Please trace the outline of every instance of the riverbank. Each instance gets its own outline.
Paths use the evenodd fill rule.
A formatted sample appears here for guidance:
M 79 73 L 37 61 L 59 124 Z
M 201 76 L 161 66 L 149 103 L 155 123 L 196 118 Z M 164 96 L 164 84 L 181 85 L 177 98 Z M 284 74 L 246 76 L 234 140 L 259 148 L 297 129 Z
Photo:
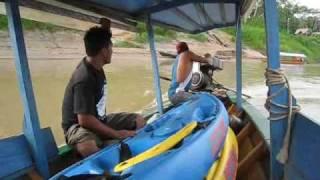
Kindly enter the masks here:
M 284 31 L 280 31 L 280 50 L 284 52 L 295 53 L 305 54 L 307 56 L 306 60 L 309 64 L 320 63 L 320 53 L 319 49 L 320 45 L 320 36 L 309 36 L 289 34 Z M 243 36 L 242 34 L 244 45 L 251 49 L 253 49 L 265 55 L 266 49 L 266 45 L 265 47 L 266 41 L 265 32 L 263 24 L 258 25 L 248 22 L 243 24 Z M 235 28 L 226 28 L 222 30 L 227 33 L 231 36 L 234 41 L 235 39 Z
M 65 31 L 54 31 L 35 30 L 31 31 L 25 31 L 25 38 L 34 90 L 40 119 L 42 127 L 51 127 L 53 131 L 58 144 L 63 143 L 64 139 L 60 125 L 61 121 L 61 103 L 65 87 L 74 69 L 85 54 L 82 40 L 83 36 L 83 32 Z M 105 67 L 105 72 L 108 79 L 108 112 L 119 112 L 123 111 L 134 112 L 142 109 L 155 99 L 152 75 L 152 70 L 151 59 L 148 44 L 144 44 L 141 48 L 130 48 L 114 47 L 114 53 L 112 59 L 112 64 Z M 11 45 L 7 31 L 0 31 L 0 86 L 2 94 L 0 97 L 0 107 L 2 107 L 0 121 L 0 126 L 5 128 L 0 128 L 0 137 L 6 137 L 21 132 L 22 126 L 23 112 L 18 89 Z M 304 108 L 308 114 L 316 114 L 318 107 L 319 98 L 316 93 L 319 89 L 319 76 L 318 67 L 306 65 L 304 66 L 283 66 L 289 68 L 284 70 L 289 73 L 289 78 L 292 76 L 291 80 L 297 79 L 297 74 L 300 79 L 297 83 L 293 84 L 293 91 L 299 101 L 305 103 Z M 259 60 L 244 58 L 243 60 L 250 63 L 243 63 L 243 70 L 244 92 L 253 96 L 257 100 L 253 103 L 259 108 L 264 103 L 266 88 L 263 75 L 266 65 Z M 224 45 L 220 44 L 213 39 L 203 42 L 188 38 L 180 39 L 188 42 L 192 50 L 201 55 L 208 52 L 213 54 L 217 51 L 234 51 L 234 45 L 230 36 L 220 31 L 214 33 L 223 41 Z M 224 70 L 214 74 L 215 79 L 227 86 L 227 87 L 235 88 L 235 68 L 234 57 L 229 60 L 225 60 Z M 172 59 L 159 56 L 160 74 L 166 76 L 170 76 Z M 128 32 L 113 30 L 114 37 L 113 41 L 124 41 L 136 38 L 134 34 Z M 176 40 L 168 42 L 156 42 L 157 50 L 174 51 Z M 162 93 L 166 94 L 169 83 L 165 81 L 161 81 Z M 305 98 L 305 94 L 313 94 Z M 254 53 L 244 53 L 246 56 Z
M 30 60 L 57 60 L 61 59 L 65 60 L 69 59 L 70 60 L 80 59 L 85 56 L 85 52 L 83 42 L 83 38 L 84 32 L 80 31 L 59 30 L 53 31 L 34 29 L 36 30 L 28 30 L 24 32 L 27 50 L 27 54 Z M 138 59 L 146 56 L 150 56 L 149 46 L 148 43 L 140 44 L 139 48 L 135 47 L 124 47 L 118 42 L 134 42 L 135 34 L 130 32 L 113 29 L 114 57 L 129 58 Z M 235 52 L 234 44 L 229 36 L 221 32 L 215 32 L 224 43 L 223 45 L 218 43 L 214 38 L 209 38 L 206 40 L 200 42 L 187 36 L 181 36 L 179 40 L 188 42 L 191 50 L 201 55 L 208 53 L 213 55 L 217 52 Z M 0 59 L 10 59 L 14 58 L 13 52 L 11 46 L 9 35 L 5 29 L 0 32 Z M 157 42 L 156 45 L 157 50 L 175 52 L 175 46 L 178 40 L 172 40 L 163 42 Z M 260 59 L 265 57 L 261 53 L 248 49 L 244 49 L 244 59 Z M 230 55 L 231 61 L 234 60 L 234 53 Z M 167 58 L 159 57 L 160 61 Z

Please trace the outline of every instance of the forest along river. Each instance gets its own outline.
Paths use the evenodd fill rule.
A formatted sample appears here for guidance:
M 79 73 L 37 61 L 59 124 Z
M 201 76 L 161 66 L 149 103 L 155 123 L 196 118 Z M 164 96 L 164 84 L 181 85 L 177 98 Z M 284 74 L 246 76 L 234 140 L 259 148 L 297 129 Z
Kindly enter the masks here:
M 154 92 L 152 70 L 149 55 L 140 58 L 124 58 L 114 57 L 111 65 L 104 66 L 108 82 L 107 112 L 117 112 L 124 111 L 135 112 L 144 108 L 154 100 Z M 64 143 L 63 133 L 61 127 L 61 107 L 64 91 L 72 72 L 80 60 L 51 60 L 30 60 L 29 62 L 33 83 L 33 85 L 41 127 L 51 127 L 58 145 Z M 1 138 L 14 135 L 21 133 L 22 129 L 22 121 L 23 117 L 22 104 L 19 93 L 14 64 L 13 60 L 9 59 L 0 59 L 0 137 Z M 302 112 L 316 120 L 320 121 L 320 115 L 319 111 L 320 107 L 320 65 L 284 65 L 282 66 L 289 78 L 292 91 L 302 108 Z M 266 64 L 259 61 L 246 61 L 243 66 L 243 92 L 253 97 L 250 101 L 260 110 L 267 114 L 263 107 L 266 97 L 267 87 L 265 86 L 264 73 Z M 224 70 L 215 73 L 214 78 L 228 87 L 235 88 L 235 62 L 224 62 Z M 166 61 L 162 59 L 160 62 L 160 73 L 168 76 L 170 75 L 171 65 Z M 166 93 L 169 83 L 165 81 L 161 81 L 162 89 L 162 93 Z

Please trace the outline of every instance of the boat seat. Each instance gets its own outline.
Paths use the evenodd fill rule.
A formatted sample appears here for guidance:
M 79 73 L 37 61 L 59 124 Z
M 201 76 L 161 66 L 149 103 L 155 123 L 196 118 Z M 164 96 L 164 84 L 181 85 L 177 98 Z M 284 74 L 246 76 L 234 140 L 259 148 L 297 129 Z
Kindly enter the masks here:
M 0 179 L 14 179 L 19 177 L 25 174 L 30 170 L 34 168 L 34 163 L 31 152 L 29 148 L 29 145 L 25 136 L 23 134 L 6 138 L 0 140 L 0 164 L 5 164 L 7 168 L 0 168 Z M 52 132 L 50 128 L 44 128 L 40 131 L 41 133 L 42 141 L 44 145 L 47 157 L 49 162 L 52 161 L 58 157 L 58 149 L 55 142 Z

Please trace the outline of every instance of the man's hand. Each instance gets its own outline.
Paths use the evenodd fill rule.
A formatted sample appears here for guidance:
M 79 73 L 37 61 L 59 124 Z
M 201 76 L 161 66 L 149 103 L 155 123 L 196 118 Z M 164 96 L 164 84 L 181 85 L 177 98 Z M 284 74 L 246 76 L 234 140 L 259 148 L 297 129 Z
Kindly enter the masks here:
M 120 131 L 116 131 L 116 138 L 119 139 L 125 139 L 125 138 L 134 136 L 136 133 L 135 131 L 123 130 L 118 130 Z

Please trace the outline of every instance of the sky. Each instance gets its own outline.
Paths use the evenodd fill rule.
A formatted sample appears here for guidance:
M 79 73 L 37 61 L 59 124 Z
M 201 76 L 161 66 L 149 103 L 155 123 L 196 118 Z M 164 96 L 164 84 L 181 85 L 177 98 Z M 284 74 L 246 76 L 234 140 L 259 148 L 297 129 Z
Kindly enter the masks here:
M 319 9 L 320 11 L 320 1 L 318 0 L 297 0 L 295 1 L 302 5 L 304 5 L 310 8 L 312 8 Z

